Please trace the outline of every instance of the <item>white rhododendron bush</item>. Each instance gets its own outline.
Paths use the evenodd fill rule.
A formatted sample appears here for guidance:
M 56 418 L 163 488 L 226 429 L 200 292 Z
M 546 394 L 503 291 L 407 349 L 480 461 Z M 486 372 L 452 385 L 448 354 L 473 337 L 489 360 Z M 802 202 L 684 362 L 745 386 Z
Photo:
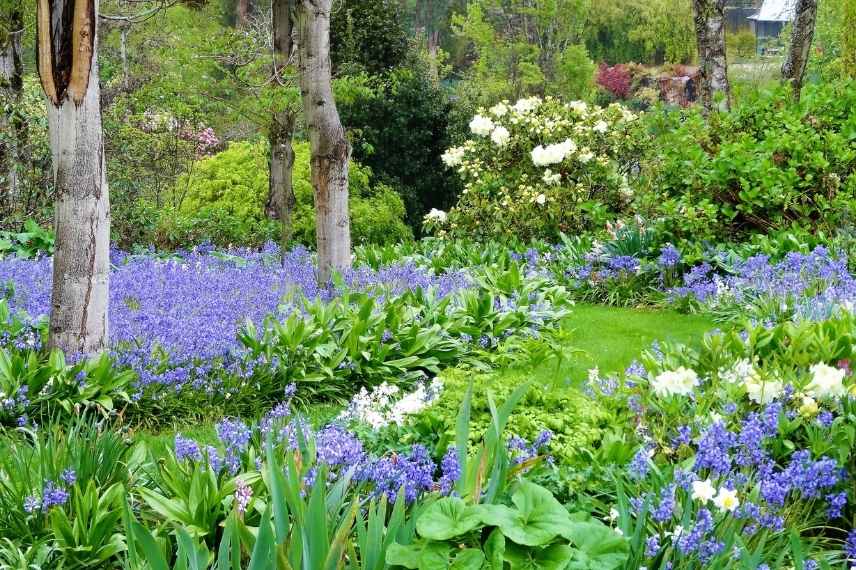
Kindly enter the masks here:
M 455 170 L 464 182 L 464 188 L 458 204 L 442 220 L 435 214 L 427 223 L 442 233 L 476 236 L 552 237 L 561 232 L 572 232 L 597 226 L 629 205 L 633 194 L 628 181 L 633 172 L 643 139 L 635 127 L 637 115 L 617 104 L 604 108 L 589 105 L 580 101 L 565 103 L 557 99 L 532 97 L 520 100 L 513 104 L 502 102 L 488 109 L 480 109 L 469 125 L 471 136 L 464 144 L 448 149 L 442 157 L 446 166 Z

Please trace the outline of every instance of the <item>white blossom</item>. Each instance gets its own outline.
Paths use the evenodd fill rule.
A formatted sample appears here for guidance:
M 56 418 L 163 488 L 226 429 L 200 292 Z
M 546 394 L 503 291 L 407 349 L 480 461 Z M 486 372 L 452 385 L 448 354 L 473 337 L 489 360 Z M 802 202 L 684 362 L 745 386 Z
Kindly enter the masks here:
M 491 118 L 476 114 L 469 124 L 470 130 L 476 135 L 485 137 L 490 135 L 494 128 L 494 124 Z
M 684 367 L 680 367 L 672 371 L 665 371 L 656 376 L 652 382 L 652 387 L 655 393 L 659 396 L 684 395 L 685 396 L 691 394 L 699 382 L 697 373 L 693 370 Z
M 811 396 L 818 399 L 823 399 L 828 397 L 839 398 L 845 395 L 846 391 L 843 382 L 845 370 L 829 366 L 823 363 L 819 363 L 809 367 L 812 374 L 812 379 L 810 383 L 806 388 L 806 392 Z
M 501 126 L 497 126 L 491 133 L 491 139 L 494 144 L 500 147 L 505 146 L 509 142 L 510 138 L 510 133 L 505 127 Z
M 453 147 L 446 150 L 441 157 L 441 159 L 446 166 L 451 167 L 459 166 L 463 160 L 465 153 L 465 149 L 462 147 Z

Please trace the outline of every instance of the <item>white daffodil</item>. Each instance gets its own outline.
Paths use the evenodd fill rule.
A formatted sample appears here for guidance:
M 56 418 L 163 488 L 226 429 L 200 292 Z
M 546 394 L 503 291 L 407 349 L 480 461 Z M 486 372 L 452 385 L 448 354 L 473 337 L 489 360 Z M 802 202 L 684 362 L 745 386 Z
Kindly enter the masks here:
M 723 487 L 713 499 L 714 504 L 723 512 L 733 512 L 740 505 L 740 501 L 735 490 L 731 490 Z
M 709 478 L 703 481 L 694 481 L 692 484 L 692 499 L 700 501 L 704 504 L 714 499 L 717 492 L 715 488 L 712 484 Z

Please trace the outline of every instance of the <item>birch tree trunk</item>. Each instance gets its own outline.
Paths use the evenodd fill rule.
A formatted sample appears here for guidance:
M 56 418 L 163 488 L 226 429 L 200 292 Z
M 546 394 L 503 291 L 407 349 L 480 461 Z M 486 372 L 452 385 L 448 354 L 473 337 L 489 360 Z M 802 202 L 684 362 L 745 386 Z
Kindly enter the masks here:
M 810 50 L 814 34 L 817 15 L 817 0 L 797 0 L 795 7 L 795 18 L 792 25 L 791 41 L 787 57 L 782 67 L 783 80 L 791 82 L 795 100 L 799 101 L 806 67 L 810 54 Z
M 46 97 L 56 196 L 54 219 L 56 241 L 53 268 L 52 310 L 50 318 L 49 347 L 61 349 L 69 354 L 90 354 L 106 348 L 108 332 L 109 204 L 103 149 L 97 57 L 98 0 L 37 0 L 37 40 L 38 70 Z
M 694 22 L 697 38 L 699 62 L 699 92 L 705 114 L 716 108 L 721 111 L 728 111 L 730 107 L 730 89 L 727 72 L 726 44 L 725 39 L 726 28 L 725 11 L 726 0 L 693 0 L 694 10 Z
M 23 32 L 23 21 L 21 7 L 8 8 L 2 16 L 7 21 L 2 25 L 8 29 L 0 32 L 0 94 L 0 130 L 4 134 L 0 138 L 0 179 L 5 182 L 0 187 L 0 207 L 5 202 L 9 210 L 13 212 L 19 199 L 17 168 L 19 162 L 24 126 L 12 113 L 3 112 L 2 107 L 7 104 L 12 110 L 16 109 L 20 101 L 23 88 L 23 73 L 21 39 Z
M 326 283 L 334 271 L 340 271 L 350 267 L 350 227 L 348 203 L 348 168 L 351 149 L 340 120 L 332 92 L 330 52 L 330 16 L 332 0 L 295 0 L 295 20 L 297 31 L 299 80 L 305 118 L 310 137 L 311 157 L 311 178 L 314 191 L 316 218 L 316 236 L 318 255 L 318 278 L 320 283 Z

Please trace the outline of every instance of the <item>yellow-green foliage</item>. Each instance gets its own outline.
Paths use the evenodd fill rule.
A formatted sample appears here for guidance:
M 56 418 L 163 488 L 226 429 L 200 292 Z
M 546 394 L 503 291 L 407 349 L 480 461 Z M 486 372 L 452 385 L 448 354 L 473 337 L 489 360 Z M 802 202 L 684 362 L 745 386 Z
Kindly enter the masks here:
M 267 218 L 265 208 L 268 192 L 268 150 L 266 142 L 233 142 L 226 150 L 199 162 L 192 171 L 178 179 L 176 192 L 184 196 L 178 209 L 166 209 L 161 215 L 159 238 L 166 245 L 175 246 L 193 244 L 207 239 L 217 244 L 257 245 L 267 240 L 276 240 L 279 233 L 279 223 Z M 390 187 L 381 184 L 371 185 L 371 170 L 352 161 L 349 171 L 351 230 L 353 243 L 392 243 L 411 239 L 411 232 L 403 221 L 405 212 L 402 200 Z M 315 239 L 315 224 L 312 186 L 310 182 L 310 152 L 308 142 L 295 143 L 295 161 L 293 169 L 293 183 L 296 200 L 293 222 L 294 241 L 313 246 Z
M 577 389 L 558 389 L 533 385 L 517 406 L 509 419 L 506 430 L 508 434 L 515 434 L 528 440 L 534 440 L 543 429 L 550 429 L 554 434 L 550 446 L 550 453 L 559 464 L 577 464 L 600 440 L 603 429 L 608 426 L 611 415 L 596 402 L 587 398 Z M 473 444 L 483 436 L 491 420 L 487 395 L 489 391 L 497 404 L 505 401 L 512 391 L 527 380 L 525 372 L 518 375 L 505 374 L 501 375 L 481 374 L 474 379 L 471 371 L 453 369 L 443 374 L 444 388 L 440 399 L 421 414 L 420 423 L 440 434 L 445 434 L 449 441 L 454 441 L 455 423 L 469 383 L 473 379 L 473 394 L 471 402 L 470 436 Z

